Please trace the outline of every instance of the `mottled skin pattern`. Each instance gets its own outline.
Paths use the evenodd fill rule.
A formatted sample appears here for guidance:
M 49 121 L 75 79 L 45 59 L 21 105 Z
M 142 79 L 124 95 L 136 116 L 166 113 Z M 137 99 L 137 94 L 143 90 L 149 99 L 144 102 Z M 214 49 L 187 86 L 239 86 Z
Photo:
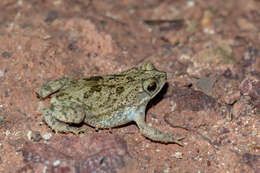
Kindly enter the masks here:
M 142 66 L 130 69 L 117 75 L 98 76 L 82 79 L 76 79 L 64 77 L 50 82 L 42 86 L 37 93 L 40 98 L 45 98 L 53 93 L 57 93 L 51 100 L 51 106 L 43 111 L 43 117 L 47 124 L 56 132 L 72 132 L 76 134 L 87 129 L 80 127 L 76 127 L 75 124 L 80 124 L 85 123 L 91 126 L 99 128 L 109 128 L 122 125 L 132 121 L 135 121 L 143 135 L 152 140 L 167 143 L 176 143 L 181 145 L 180 141 L 184 137 L 174 138 L 169 134 L 164 133 L 146 124 L 145 119 L 145 110 L 148 103 L 162 88 L 166 81 L 166 73 L 158 70 L 150 63 L 144 63 Z

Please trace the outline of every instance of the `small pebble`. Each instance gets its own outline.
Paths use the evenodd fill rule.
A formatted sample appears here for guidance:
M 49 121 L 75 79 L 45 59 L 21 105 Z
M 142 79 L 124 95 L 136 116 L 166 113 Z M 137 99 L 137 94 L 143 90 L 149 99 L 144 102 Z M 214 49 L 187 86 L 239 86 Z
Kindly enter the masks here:
M 34 134 L 33 132 L 32 140 L 35 142 L 39 142 L 42 138 L 41 134 L 39 132 L 35 132 Z
M 35 142 L 39 142 L 42 138 L 41 134 L 38 132 L 28 131 L 27 136 L 28 139 L 34 141 Z

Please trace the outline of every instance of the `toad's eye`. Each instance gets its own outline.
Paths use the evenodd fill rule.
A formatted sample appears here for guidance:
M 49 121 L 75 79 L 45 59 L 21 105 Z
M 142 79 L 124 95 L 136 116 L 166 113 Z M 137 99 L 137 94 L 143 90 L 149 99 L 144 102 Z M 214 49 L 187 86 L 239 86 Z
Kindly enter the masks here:
M 147 80 L 143 82 L 143 86 L 144 90 L 150 94 L 152 94 L 157 90 L 158 86 L 157 81 L 153 79 L 148 79 L 150 80 Z

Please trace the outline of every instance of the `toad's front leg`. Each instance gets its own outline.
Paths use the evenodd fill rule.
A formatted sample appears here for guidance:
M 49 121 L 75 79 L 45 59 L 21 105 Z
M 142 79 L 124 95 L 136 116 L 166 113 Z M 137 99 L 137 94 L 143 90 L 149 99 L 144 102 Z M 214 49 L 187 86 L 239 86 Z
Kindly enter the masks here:
M 134 120 L 137 124 L 140 129 L 140 132 L 146 137 L 154 141 L 156 141 L 166 143 L 175 143 L 180 145 L 183 146 L 183 144 L 179 141 L 182 140 L 184 138 L 183 136 L 181 137 L 174 138 L 172 135 L 165 133 L 162 132 L 153 127 L 149 126 L 148 125 L 145 121 L 145 107 L 141 107 L 138 111 L 135 112 Z

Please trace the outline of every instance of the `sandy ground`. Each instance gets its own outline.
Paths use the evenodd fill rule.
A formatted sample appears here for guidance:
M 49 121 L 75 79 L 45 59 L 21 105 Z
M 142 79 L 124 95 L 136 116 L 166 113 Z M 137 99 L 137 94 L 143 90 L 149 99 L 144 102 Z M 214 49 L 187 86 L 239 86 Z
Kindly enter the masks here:
M 1 0 L 0 6 L 0 172 L 7 173 L 47 173 L 115 173 L 119 172 L 176 173 L 245 173 L 260 173 L 260 167 L 260 0 L 254 0 L 190 0 L 186 1 L 170 0 L 113 0 L 102 1 L 98 0 Z M 146 61 L 150 61 L 160 70 L 167 72 L 168 78 L 167 84 L 157 97 L 150 102 L 147 111 L 147 122 L 159 129 L 177 136 L 184 135 L 184 147 L 174 144 L 165 144 L 153 142 L 142 136 L 134 123 L 108 130 L 97 130 L 87 126 L 90 130 L 79 135 L 55 133 L 45 124 L 40 110 L 49 105 L 49 99 L 39 100 L 35 93 L 44 83 L 63 76 L 68 76 L 77 78 L 116 73 L 141 64 Z

